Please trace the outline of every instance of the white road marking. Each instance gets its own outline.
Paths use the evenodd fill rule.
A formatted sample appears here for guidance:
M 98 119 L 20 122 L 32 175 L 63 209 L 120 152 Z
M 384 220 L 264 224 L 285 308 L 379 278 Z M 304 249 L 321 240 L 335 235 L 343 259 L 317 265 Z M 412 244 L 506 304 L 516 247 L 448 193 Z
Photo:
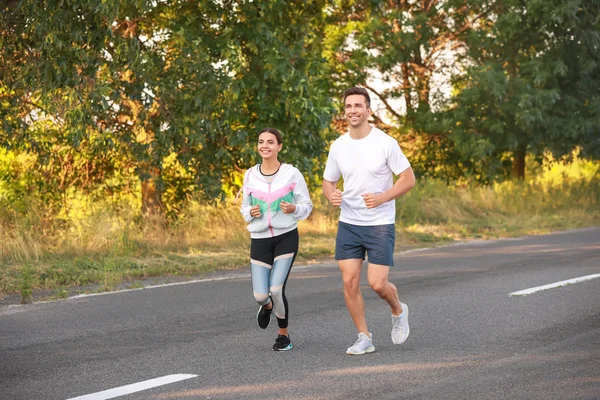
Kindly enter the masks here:
M 136 383 L 115 388 L 104 391 L 81 396 L 69 399 L 67 400 L 101 400 L 110 399 L 141 391 L 160 386 L 188 379 L 196 377 L 198 375 L 190 374 L 173 374 Z
M 600 274 L 594 274 L 571 279 L 557 282 L 541 286 L 531 288 L 522 290 L 515 292 L 509 294 L 509 296 L 522 296 L 545 290 L 577 283 L 597 278 L 600 278 Z
M 34 302 L 34 304 L 17 304 L 5 306 L 0 306 L 0 316 L 12 314 L 29 310 L 33 307 L 37 307 L 44 304 L 75 300 L 90 297 L 110 295 L 121 293 L 165 287 L 191 284 L 243 278 L 251 278 L 250 272 L 233 274 L 227 276 L 202 279 L 195 279 L 186 281 L 162 284 L 151 285 L 138 288 L 126 289 L 119 289 L 108 292 L 91 293 L 81 294 L 62 299 L 58 299 Z M 483 245 L 492 243 L 523 240 L 531 236 L 517 238 L 507 238 L 484 240 L 467 240 L 463 242 L 456 243 L 452 243 L 445 245 L 406 250 L 398 253 L 399 254 L 431 251 L 443 248 L 473 245 Z M 329 262 L 294 266 L 292 271 L 310 269 L 315 265 L 321 268 L 338 268 L 337 261 Z M 565 231 L 561 231 L 545 234 L 545 236 L 565 234 L 575 232 L 584 232 L 596 230 L 598 228 L 585 228 Z M 520 295 L 511 293 L 509 296 Z
M 82 298 L 100 296 L 111 295 L 117 293 L 123 293 L 142 290 L 174 286 L 184 285 L 198 283 L 210 282 L 233 279 L 240 278 L 248 278 L 251 276 L 250 273 L 244 273 L 240 274 L 233 274 L 229 276 L 201 279 L 197 279 L 179 282 L 152 285 L 139 288 L 117 290 L 109 292 L 105 292 L 82 294 L 77 295 L 64 299 L 54 300 L 50 302 L 69 300 L 73 300 Z

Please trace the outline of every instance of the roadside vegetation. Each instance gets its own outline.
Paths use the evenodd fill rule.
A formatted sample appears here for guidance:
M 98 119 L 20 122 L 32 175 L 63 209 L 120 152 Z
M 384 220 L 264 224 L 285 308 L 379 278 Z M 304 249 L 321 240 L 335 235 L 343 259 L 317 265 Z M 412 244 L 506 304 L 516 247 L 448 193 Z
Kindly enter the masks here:
M 249 239 L 234 199 L 242 183 L 243 171 L 261 160 L 256 151 L 257 132 L 268 126 L 282 131 L 284 146 L 279 159 L 298 168 L 304 174 L 316 206 L 312 216 L 301 224 L 300 264 L 332 259 L 338 211 L 324 204 L 319 188 L 330 143 L 347 129 L 340 97 L 346 89 L 359 85 L 369 90 L 373 112 L 370 122 L 398 140 L 417 177 L 417 187 L 398 202 L 397 250 L 446 244 L 464 240 L 506 237 L 598 225 L 600 138 L 600 2 L 580 0 L 440 0 L 388 2 L 323 0 L 289 1 L 13 0 L 0 2 L 0 303 L 66 297 L 78 292 L 100 292 L 205 276 L 217 270 L 246 269 Z
M 67 200 L 66 212 L 60 218 L 44 219 L 41 214 L 33 212 L 25 215 L 2 215 L 0 235 L 0 296 L 19 295 L 22 302 L 29 302 L 38 292 L 38 298 L 48 299 L 66 297 L 70 294 L 109 291 L 119 288 L 140 288 L 145 281 L 160 277 L 162 282 L 200 277 L 217 270 L 233 270 L 247 268 L 249 237 L 232 197 L 220 205 L 203 205 L 196 201 L 191 201 L 176 223 L 165 225 L 160 221 L 140 220 L 138 213 L 138 200 L 133 195 L 118 202 L 91 201 L 79 195 Z M 542 164 L 531 163 L 527 181 L 509 181 L 485 186 L 465 185 L 450 185 L 435 179 L 421 179 L 413 191 L 397 201 L 397 251 L 448 244 L 463 240 L 511 237 L 600 225 L 600 163 L 576 158 L 570 163 L 548 159 Z M 309 220 L 300 222 L 301 246 L 297 264 L 308 264 L 332 259 L 338 211 L 330 208 L 318 190 L 312 194 L 315 209 Z

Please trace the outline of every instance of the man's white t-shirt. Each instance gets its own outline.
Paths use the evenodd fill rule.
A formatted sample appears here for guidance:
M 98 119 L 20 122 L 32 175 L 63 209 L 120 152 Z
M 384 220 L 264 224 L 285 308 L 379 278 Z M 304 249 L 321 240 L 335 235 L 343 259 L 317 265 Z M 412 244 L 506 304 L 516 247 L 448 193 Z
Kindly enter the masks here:
M 395 220 L 395 201 L 392 200 L 372 209 L 367 208 L 361 195 L 368 193 L 378 194 L 387 190 L 393 186 L 393 173 L 397 175 L 409 168 L 410 164 L 396 140 L 379 129 L 373 127 L 370 133 L 362 139 L 352 139 L 349 133 L 345 133 L 333 142 L 330 149 L 324 174 L 324 179 L 333 182 L 339 181 L 340 175 L 344 180 L 341 209 L 340 221 L 351 224 L 364 226 L 393 224 Z

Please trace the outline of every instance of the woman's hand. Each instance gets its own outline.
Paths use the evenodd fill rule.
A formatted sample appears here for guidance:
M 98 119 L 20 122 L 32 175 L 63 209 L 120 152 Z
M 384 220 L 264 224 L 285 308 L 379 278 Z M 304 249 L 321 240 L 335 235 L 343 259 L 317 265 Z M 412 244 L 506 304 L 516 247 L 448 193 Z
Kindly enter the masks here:
M 256 205 L 250 208 L 250 214 L 251 216 L 256 218 L 261 216 L 260 207 L 259 205 Z
M 295 212 L 296 208 L 296 205 L 294 204 L 283 201 L 280 204 L 280 208 L 285 214 L 289 214 Z

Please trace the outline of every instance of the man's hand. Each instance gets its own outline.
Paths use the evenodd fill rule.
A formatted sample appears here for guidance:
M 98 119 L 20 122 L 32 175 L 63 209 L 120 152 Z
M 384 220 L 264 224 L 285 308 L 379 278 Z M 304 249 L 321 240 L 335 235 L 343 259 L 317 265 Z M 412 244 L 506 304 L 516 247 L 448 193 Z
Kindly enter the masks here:
M 375 208 L 379 206 L 384 202 L 382 194 L 377 194 L 367 193 L 362 195 L 364 202 L 368 209 Z
M 294 204 L 283 201 L 280 204 L 280 208 L 285 214 L 289 214 L 295 212 L 296 208 L 296 205 Z
M 251 206 L 250 213 L 251 216 L 256 218 L 261 216 L 260 207 L 259 205 L 256 205 L 252 207 Z
M 338 189 L 337 189 L 330 195 L 329 199 L 330 203 L 334 206 L 337 207 L 341 206 L 342 202 L 342 192 Z

